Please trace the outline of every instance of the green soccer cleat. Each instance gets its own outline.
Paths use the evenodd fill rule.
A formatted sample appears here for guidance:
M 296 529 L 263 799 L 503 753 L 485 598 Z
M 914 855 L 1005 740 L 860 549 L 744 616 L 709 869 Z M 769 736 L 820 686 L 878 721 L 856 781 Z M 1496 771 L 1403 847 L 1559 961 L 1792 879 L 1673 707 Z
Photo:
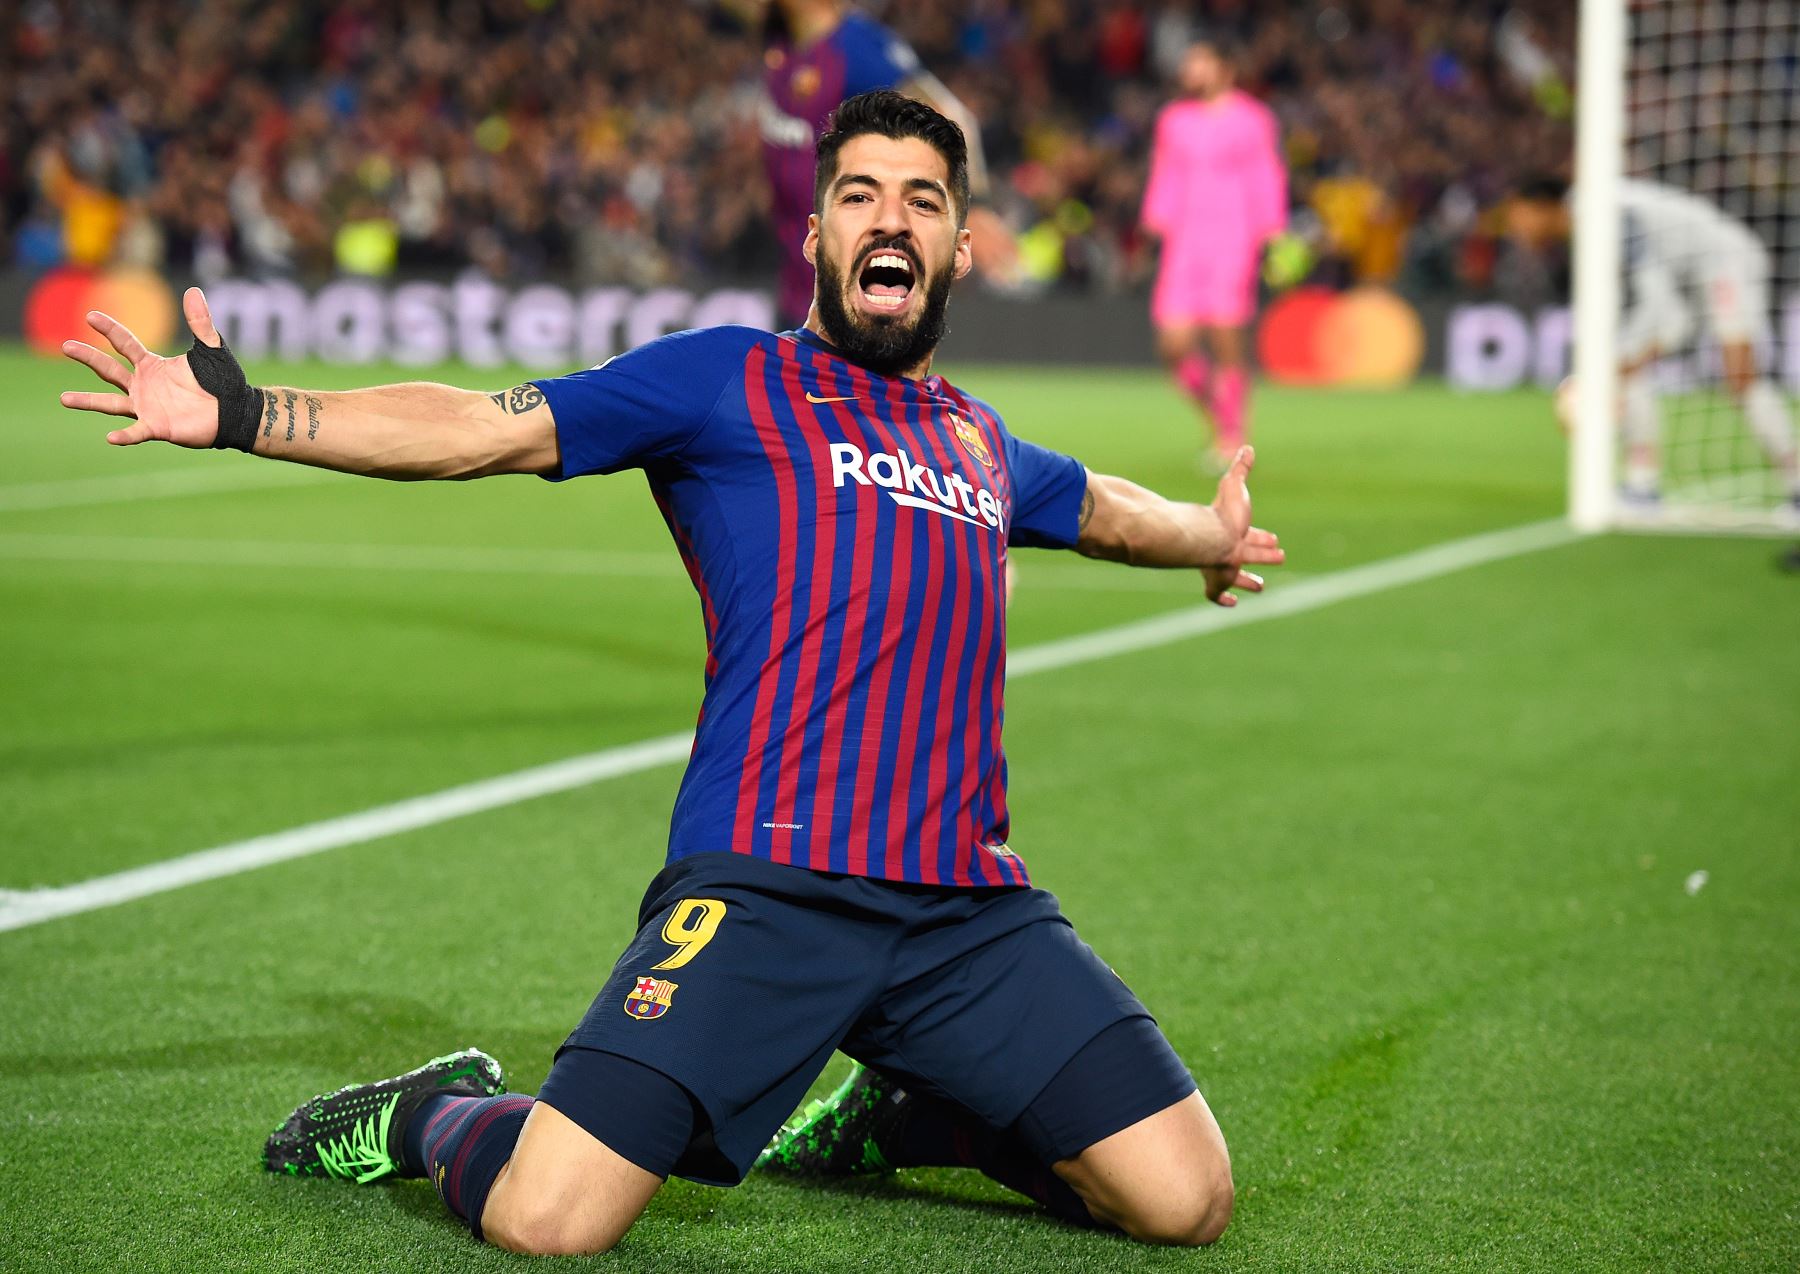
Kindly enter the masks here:
M 401 1152 L 400 1135 L 412 1110 L 425 1098 L 437 1094 L 484 1097 L 506 1092 L 501 1065 L 481 1050 L 467 1049 L 434 1059 L 402 1075 L 370 1083 L 350 1086 L 307 1100 L 270 1134 L 263 1151 L 263 1165 L 268 1171 L 296 1176 L 325 1176 L 368 1183 L 399 1171 Z
M 893 1171 L 879 1147 L 878 1137 L 892 1128 L 907 1104 L 907 1094 L 889 1079 L 857 1062 L 846 1080 L 826 1098 L 812 1101 L 802 1110 L 796 1122 L 781 1129 L 755 1162 L 755 1167 L 806 1175 L 870 1175 Z

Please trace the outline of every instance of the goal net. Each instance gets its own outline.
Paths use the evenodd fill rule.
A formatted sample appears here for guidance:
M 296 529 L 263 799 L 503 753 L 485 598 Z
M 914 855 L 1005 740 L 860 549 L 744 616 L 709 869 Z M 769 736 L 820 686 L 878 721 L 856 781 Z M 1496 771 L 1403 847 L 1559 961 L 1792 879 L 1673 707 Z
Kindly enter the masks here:
M 1789 531 L 1800 525 L 1800 475 L 1795 452 L 1796 395 L 1800 393 L 1800 0 L 1583 0 L 1574 227 L 1576 250 L 1576 377 L 1572 392 L 1575 433 L 1571 469 L 1571 515 L 1578 526 Z

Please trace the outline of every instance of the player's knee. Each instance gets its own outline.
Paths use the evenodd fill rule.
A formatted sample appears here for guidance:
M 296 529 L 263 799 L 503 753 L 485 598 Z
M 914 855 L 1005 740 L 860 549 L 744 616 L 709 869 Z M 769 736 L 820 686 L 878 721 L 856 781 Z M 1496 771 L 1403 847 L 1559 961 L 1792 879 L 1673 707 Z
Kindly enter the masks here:
M 630 1224 L 618 1225 L 613 1218 L 582 1209 L 571 1209 L 552 1199 L 524 1200 L 508 1197 L 501 1208 L 489 1206 L 483 1214 L 482 1237 L 491 1244 L 519 1254 L 540 1256 L 593 1255 L 608 1251 L 617 1244 Z
M 1222 1157 L 1196 1166 L 1157 1197 L 1119 1219 L 1127 1235 L 1142 1242 L 1173 1246 L 1198 1246 L 1212 1243 L 1223 1234 L 1231 1218 L 1235 1197 L 1229 1162 Z
M 1211 346 L 1211 352 L 1214 360 L 1222 369 L 1235 370 L 1241 369 L 1245 363 L 1245 352 L 1241 341 L 1234 339 L 1216 339 Z
M 1184 328 L 1164 328 L 1157 331 L 1155 341 L 1159 356 L 1172 367 L 1196 351 L 1196 342 L 1192 332 Z
M 1212 1243 L 1221 1236 L 1229 1225 L 1235 1202 L 1235 1189 L 1228 1162 L 1222 1162 L 1209 1180 L 1200 1197 L 1196 1199 L 1190 1241 L 1193 1246 Z
M 1723 342 L 1720 353 L 1724 381 L 1729 392 L 1741 400 L 1758 379 L 1757 356 L 1753 345 L 1744 339 Z

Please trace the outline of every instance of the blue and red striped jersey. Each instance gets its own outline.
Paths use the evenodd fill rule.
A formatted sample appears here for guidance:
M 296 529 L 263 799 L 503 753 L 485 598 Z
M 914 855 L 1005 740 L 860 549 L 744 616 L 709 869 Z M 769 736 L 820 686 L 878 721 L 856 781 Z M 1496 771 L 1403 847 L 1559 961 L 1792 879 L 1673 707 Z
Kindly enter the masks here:
M 813 270 L 801 251 L 813 202 L 815 168 L 814 143 L 833 111 L 847 98 L 878 89 L 899 88 L 921 72 L 919 59 L 905 41 L 866 15 L 851 11 L 824 37 L 804 47 L 778 41 L 768 48 L 759 124 L 772 198 L 771 216 L 781 254 L 778 308 L 794 322 L 807 313 L 812 298 Z
M 840 356 L 816 334 L 722 327 L 668 335 L 590 370 L 538 382 L 556 419 L 562 478 L 642 468 L 699 595 L 709 648 L 695 745 L 672 814 L 669 859 L 725 849 L 819 870 L 938 885 L 1026 884 L 1026 868 L 1010 847 L 1001 729 L 1005 650 L 1004 566 L 1009 546 L 1071 547 L 1076 539 L 1086 471 L 1076 460 L 1014 438 L 993 409 L 935 376 L 920 380 L 875 375 Z

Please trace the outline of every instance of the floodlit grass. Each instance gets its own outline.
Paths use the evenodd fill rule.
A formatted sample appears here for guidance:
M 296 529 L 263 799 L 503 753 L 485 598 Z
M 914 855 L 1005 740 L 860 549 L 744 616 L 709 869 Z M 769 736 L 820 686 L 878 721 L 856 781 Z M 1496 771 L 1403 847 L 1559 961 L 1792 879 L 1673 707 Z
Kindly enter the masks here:
M 755 1178 L 732 1192 L 673 1182 L 606 1263 L 621 1270 L 1788 1270 L 1800 1262 L 1800 784 L 1800 581 L 1776 574 L 1766 542 L 1610 538 L 1572 544 L 1292 617 L 1023 680 L 1008 695 L 1015 845 L 1090 940 L 1151 1006 L 1200 1081 L 1232 1144 L 1240 1205 L 1228 1236 L 1208 1252 L 1162 1252 L 1063 1228 L 976 1174 L 933 1170 L 836 1190 Z M 399 486 L 286 470 L 249 457 L 102 446 L 100 420 L 60 411 L 54 395 L 87 373 L 0 351 L 0 889 L 58 885 L 690 725 L 700 692 L 699 608 L 638 479 Z M 268 1178 L 256 1165 L 262 1137 L 301 1097 L 469 1043 L 494 1051 L 529 1092 L 630 935 L 639 895 L 658 865 L 677 773 L 671 767 L 0 936 L 0 1265 L 8 1269 L 490 1270 L 516 1260 L 473 1244 L 420 1182 L 362 1188 Z M 1280 531 L 1306 577 L 1559 512 L 1562 450 L 1541 395 L 1466 397 L 1423 386 L 1400 395 L 1260 391 L 1258 521 Z M 1028 436 L 1176 495 L 1203 496 L 1186 409 L 1155 375 L 949 368 Z M 1013 648 L 1192 605 L 1197 581 L 1023 552 Z M 257 379 L 333 387 L 417 376 L 412 370 L 257 367 Z M 129 499 L 168 474 L 204 492 Z M 447 368 L 444 378 L 496 388 L 510 379 Z

